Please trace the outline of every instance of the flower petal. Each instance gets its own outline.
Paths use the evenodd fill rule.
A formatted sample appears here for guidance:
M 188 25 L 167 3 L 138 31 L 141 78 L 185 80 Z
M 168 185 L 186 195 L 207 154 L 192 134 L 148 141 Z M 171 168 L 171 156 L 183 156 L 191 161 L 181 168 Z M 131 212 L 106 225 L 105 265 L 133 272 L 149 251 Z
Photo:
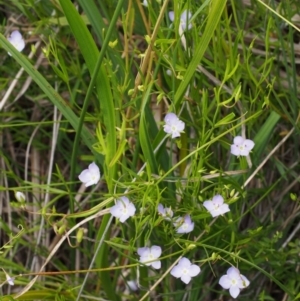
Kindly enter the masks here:
M 144 256 L 144 254 L 149 252 L 149 248 L 147 247 L 141 247 L 140 249 L 139 247 L 137 251 L 138 255 L 143 256 Z
M 248 151 L 252 150 L 255 144 L 252 140 L 248 139 L 246 139 L 243 144 L 244 146 Z
M 188 284 L 190 282 L 191 278 L 189 275 L 183 275 L 182 274 L 181 279 L 185 284 Z
M 136 208 L 133 203 L 131 203 L 127 206 L 129 207 L 127 208 L 129 216 L 134 216 L 136 209 Z
M 124 223 L 129 217 L 129 215 L 127 214 L 123 214 L 119 217 L 119 221 L 122 223 Z
M 240 154 L 240 149 L 235 145 L 231 145 L 231 154 L 236 155 L 234 156 L 239 156 Z
M 118 200 L 118 201 L 122 203 L 123 206 L 125 206 L 129 205 L 130 201 L 129 200 L 126 196 L 121 196 L 123 197 L 119 197 Z
M 218 194 L 216 195 L 212 198 L 212 202 L 218 205 L 222 205 L 224 202 L 224 200 L 222 196 Z
M 231 283 L 230 278 L 226 275 L 224 275 L 220 278 L 219 283 L 224 289 L 229 289 L 231 287 Z
M 160 256 L 162 252 L 162 250 L 160 246 L 152 246 L 150 250 L 151 253 L 154 257 L 155 258 L 161 257 Z
M 212 201 L 208 200 L 203 202 L 203 206 L 209 211 L 215 210 L 214 209 L 215 207 Z
M 84 185 L 87 187 L 91 185 L 92 185 L 91 182 L 92 178 L 91 180 L 91 175 L 88 169 L 86 169 L 82 171 L 78 177 L 81 182 L 86 184 Z
M 159 214 L 164 215 L 165 215 L 165 210 L 163 205 L 161 204 L 158 205 L 158 210 Z
M 235 145 L 242 145 L 244 141 L 244 138 L 240 136 L 236 136 L 233 141 Z
M 173 132 L 171 137 L 174 138 L 180 137 L 180 133 L 178 132 Z
M 177 123 L 177 129 L 180 133 L 181 132 L 185 129 L 185 123 L 183 121 L 179 120 Z
M 230 267 L 227 271 L 227 275 L 232 279 L 232 278 L 237 279 L 240 277 L 240 273 L 238 269 L 234 267 Z
M 189 259 L 185 257 L 184 257 L 180 259 L 178 263 L 178 266 L 181 268 L 190 267 L 191 263 Z
M 154 269 L 160 269 L 161 267 L 161 261 L 154 261 L 156 262 L 152 262 L 151 264 Z
M 169 11 L 169 13 L 168 14 L 171 21 L 174 22 L 174 11 Z
M 219 214 L 223 214 L 230 211 L 229 206 L 228 204 L 224 204 L 220 207 L 220 211 L 221 213 Z
M 170 273 L 171 275 L 177 278 L 181 277 L 182 273 L 182 270 L 178 265 L 174 267 L 173 268 Z
M 177 121 L 178 119 L 177 115 L 173 113 L 169 113 L 165 116 L 164 120 L 166 123 L 170 125 L 171 124 Z
M 197 276 L 200 272 L 201 270 L 199 266 L 195 265 L 191 265 L 190 270 L 189 268 L 189 273 L 191 277 L 193 277 Z
M 190 11 L 186 10 L 184 10 L 181 15 L 180 19 L 186 23 L 192 18 L 192 15 Z
M 240 155 L 243 156 L 248 156 L 249 154 L 249 150 L 245 149 L 241 149 L 243 150 L 240 150 Z
M 250 282 L 244 275 L 240 275 L 240 276 L 242 279 L 243 283 L 243 287 L 248 287 L 250 283 Z
M 99 167 L 94 163 L 96 162 L 92 162 L 89 166 L 88 168 L 91 172 L 95 173 L 99 173 Z
M 240 289 L 236 286 L 231 286 L 229 290 L 230 294 L 233 298 L 235 298 L 239 295 L 240 291 Z

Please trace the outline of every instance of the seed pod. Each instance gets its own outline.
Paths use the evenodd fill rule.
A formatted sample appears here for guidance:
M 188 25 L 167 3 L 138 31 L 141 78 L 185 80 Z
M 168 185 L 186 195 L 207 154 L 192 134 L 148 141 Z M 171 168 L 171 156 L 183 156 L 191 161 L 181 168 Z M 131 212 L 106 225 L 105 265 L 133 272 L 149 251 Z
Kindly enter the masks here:
M 83 238 L 84 232 L 84 228 L 79 228 L 76 235 L 76 239 L 78 244 L 81 243 L 81 242 Z

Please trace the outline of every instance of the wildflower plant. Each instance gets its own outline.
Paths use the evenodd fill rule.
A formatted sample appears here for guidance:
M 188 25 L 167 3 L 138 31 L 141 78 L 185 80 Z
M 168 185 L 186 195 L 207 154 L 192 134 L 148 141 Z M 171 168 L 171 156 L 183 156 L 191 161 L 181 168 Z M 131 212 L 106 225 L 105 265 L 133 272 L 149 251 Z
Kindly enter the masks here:
M 1 297 L 19 299 L 39 293 L 39 299 L 67 298 L 77 300 L 86 299 L 125 300 L 171 299 L 209 301 L 227 295 L 240 300 L 275 300 L 281 295 L 287 300 L 296 300 L 300 289 L 297 263 L 299 259 L 299 198 L 298 194 L 299 154 L 297 144 L 299 133 L 298 60 L 296 0 L 281 1 L 279 8 L 264 1 L 229 1 L 222 0 L 198 1 L 115 1 L 113 6 L 109 1 L 60 0 L 54 1 L 37 1 L 34 12 L 26 7 L 26 1 L 1 2 L 5 17 L 0 35 L 2 75 L 0 108 L 1 140 L 1 235 L 0 256 L 7 272 L 2 270 Z M 18 53 L 26 47 L 23 34 L 31 45 L 28 57 Z M 59 292 L 48 289 L 59 286 Z M 8 58 L 9 51 L 15 54 Z

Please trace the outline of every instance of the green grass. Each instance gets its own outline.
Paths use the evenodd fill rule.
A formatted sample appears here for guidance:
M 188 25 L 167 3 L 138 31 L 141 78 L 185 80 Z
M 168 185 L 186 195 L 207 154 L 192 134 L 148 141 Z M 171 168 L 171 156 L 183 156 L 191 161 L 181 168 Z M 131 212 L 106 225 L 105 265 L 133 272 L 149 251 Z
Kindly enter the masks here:
M 185 300 L 192 301 L 229 300 L 230 294 L 217 283 L 230 266 L 236 266 L 251 284 L 240 293 L 238 300 L 296 300 L 300 298 L 299 241 L 299 106 L 298 78 L 300 26 L 297 1 L 225 1 L 161 1 L 152 0 L 147 8 L 137 0 L 109 1 L 40 1 L 26 0 L 1 2 L 1 33 L 0 164 L 1 227 L 0 232 L 1 300 Z M 178 234 L 172 223 L 159 216 L 157 209 L 159 203 L 172 208 L 175 218 L 189 214 L 195 226 L 191 233 Z M 201 268 L 201 272 L 186 285 L 170 274 L 171 269 L 183 256 Z M 136 206 L 135 215 L 123 223 L 111 216 L 110 209 L 118 198 L 125 195 Z M 162 246 L 161 268 L 157 270 L 139 263 L 138 247 Z M 164 117 L 168 112 L 176 113 L 185 124 L 185 130 L 178 139 L 172 139 L 163 131 Z M 230 208 L 230 212 L 213 219 L 202 203 L 217 194 L 221 194 Z M 234 157 L 229 150 L 236 135 L 242 135 L 256 143 L 249 157 Z M 97 185 L 86 187 L 78 180 L 78 176 L 93 160 L 100 167 L 101 179 Z M 6 39 L 16 29 L 20 30 L 26 40 L 26 47 L 20 54 Z M 192 12 L 192 30 L 179 32 L 180 14 L 187 9 Z M 18 202 L 14 196 L 18 190 L 26 195 L 25 202 Z M 139 289 L 132 292 L 127 285 L 128 281 L 136 281 Z M 15 285 L 10 287 L 6 281 L 6 273 L 15 279 Z M 170 21 L 168 13 L 175 10 L 174 24 Z

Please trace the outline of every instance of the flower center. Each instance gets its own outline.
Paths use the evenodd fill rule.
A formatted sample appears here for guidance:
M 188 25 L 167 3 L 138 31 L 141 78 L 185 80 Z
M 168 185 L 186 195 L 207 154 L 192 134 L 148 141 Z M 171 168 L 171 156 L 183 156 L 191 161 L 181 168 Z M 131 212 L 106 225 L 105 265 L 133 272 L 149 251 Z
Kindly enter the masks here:
M 237 283 L 236 279 L 231 279 L 231 283 L 233 286 L 237 284 Z
M 220 205 L 215 203 L 214 205 L 214 209 L 217 210 L 219 210 Z
M 188 273 L 188 271 L 185 267 L 182 271 L 183 274 L 187 275 Z
M 174 125 L 172 125 L 171 128 L 172 131 L 175 132 L 177 131 L 177 127 Z
M 149 254 L 148 257 L 149 261 L 153 260 L 154 258 L 152 254 Z

